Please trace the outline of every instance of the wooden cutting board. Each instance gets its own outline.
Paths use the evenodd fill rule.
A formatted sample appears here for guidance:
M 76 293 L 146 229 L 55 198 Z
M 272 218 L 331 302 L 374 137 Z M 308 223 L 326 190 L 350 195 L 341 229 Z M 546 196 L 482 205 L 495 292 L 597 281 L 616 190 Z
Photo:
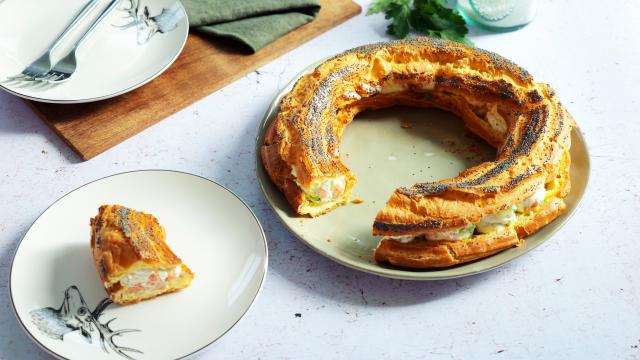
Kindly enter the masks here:
M 350 0 L 321 0 L 321 9 L 317 18 L 313 21 L 289 33 L 252 55 L 247 55 L 246 50 L 240 46 L 227 40 L 217 39 L 196 34 L 190 34 L 184 49 L 176 61 L 167 71 L 147 85 L 126 94 L 107 100 L 82 104 L 52 104 L 27 101 L 40 117 L 78 153 L 82 159 L 87 160 L 103 152 L 187 106 L 204 97 L 333 27 L 360 13 L 361 7 Z

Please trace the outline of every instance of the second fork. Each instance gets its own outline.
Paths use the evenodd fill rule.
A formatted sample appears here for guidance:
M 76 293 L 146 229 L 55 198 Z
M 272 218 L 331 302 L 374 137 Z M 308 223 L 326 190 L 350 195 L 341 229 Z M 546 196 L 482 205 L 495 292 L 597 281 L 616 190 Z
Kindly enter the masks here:
M 74 73 L 77 67 L 77 59 L 76 52 L 81 45 L 87 40 L 103 20 L 116 8 L 120 1 L 121 0 L 111 0 L 111 2 L 103 11 L 100 15 L 93 23 L 87 31 L 78 41 L 69 53 L 54 65 L 51 70 L 38 79 L 39 80 L 55 83 L 60 83 L 68 80 Z

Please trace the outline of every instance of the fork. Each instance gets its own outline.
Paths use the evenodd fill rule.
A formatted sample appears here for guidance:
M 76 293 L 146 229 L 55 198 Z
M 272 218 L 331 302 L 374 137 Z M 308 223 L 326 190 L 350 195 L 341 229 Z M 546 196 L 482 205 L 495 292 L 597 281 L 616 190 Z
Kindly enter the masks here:
M 7 77 L 7 80 L 36 80 L 46 75 L 52 68 L 51 54 L 67 37 L 74 30 L 84 17 L 98 5 L 99 0 L 91 0 L 68 26 L 58 38 L 45 52 L 45 53 L 29 65 L 18 75 Z
M 108 7 L 105 9 L 97 19 L 75 45 L 71 51 L 62 59 L 56 63 L 50 71 L 42 76 L 39 80 L 46 81 L 50 83 L 60 83 L 68 80 L 72 76 L 76 69 L 77 63 L 76 51 L 90 36 L 104 19 L 116 8 L 120 1 L 121 0 L 112 0 Z

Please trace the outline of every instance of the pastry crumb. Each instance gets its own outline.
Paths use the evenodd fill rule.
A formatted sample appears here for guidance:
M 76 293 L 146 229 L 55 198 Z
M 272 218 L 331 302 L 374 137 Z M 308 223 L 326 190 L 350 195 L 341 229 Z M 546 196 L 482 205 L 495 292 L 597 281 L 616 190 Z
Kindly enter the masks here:
M 400 124 L 401 127 L 407 129 L 407 128 L 411 128 L 413 127 L 413 123 L 409 121 L 403 120 Z
M 345 155 L 348 159 L 351 155 L 349 152 L 346 152 Z
M 351 200 L 351 203 L 356 204 L 360 204 L 364 202 L 364 200 L 360 198 L 355 198 Z

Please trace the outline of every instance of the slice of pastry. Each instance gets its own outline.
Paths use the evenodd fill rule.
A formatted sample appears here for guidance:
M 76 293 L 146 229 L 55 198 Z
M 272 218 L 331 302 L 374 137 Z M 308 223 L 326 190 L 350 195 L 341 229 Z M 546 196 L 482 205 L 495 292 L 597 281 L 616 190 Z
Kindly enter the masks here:
M 524 192 L 516 193 L 512 192 L 506 193 L 512 200 L 510 206 L 498 211 L 476 214 L 492 204 L 483 203 L 483 198 L 478 196 L 456 197 L 450 192 L 446 197 L 441 195 L 423 199 L 426 208 L 439 210 L 431 213 L 441 214 L 440 218 L 430 218 L 431 227 L 406 225 L 398 220 L 406 218 L 406 207 L 399 207 L 397 202 L 389 201 L 386 206 L 378 215 L 378 220 L 373 231 L 385 235 L 375 250 L 375 260 L 380 263 L 386 263 L 400 267 L 419 269 L 446 267 L 486 257 L 506 249 L 523 244 L 524 239 L 555 219 L 567 209 L 564 200 L 570 190 L 570 155 L 567 151 L 560 160 L 558 172 L 546 178 L 533 175 L 528 179 L 522 179 Z M 402 231 L 394 232 L 399 227 Z M 448 204 L 443 201 L 453 202 Z
M 95 264 L 106 291 L 114 302 L 121 304 L 135 303 L 188 287 L 194 276 L 190 269 L 174 254 L 165 241 L 165 231 L 154 216 L 118 205 L 102 205 L 97 216 L 91 219 L 91 247 Z

